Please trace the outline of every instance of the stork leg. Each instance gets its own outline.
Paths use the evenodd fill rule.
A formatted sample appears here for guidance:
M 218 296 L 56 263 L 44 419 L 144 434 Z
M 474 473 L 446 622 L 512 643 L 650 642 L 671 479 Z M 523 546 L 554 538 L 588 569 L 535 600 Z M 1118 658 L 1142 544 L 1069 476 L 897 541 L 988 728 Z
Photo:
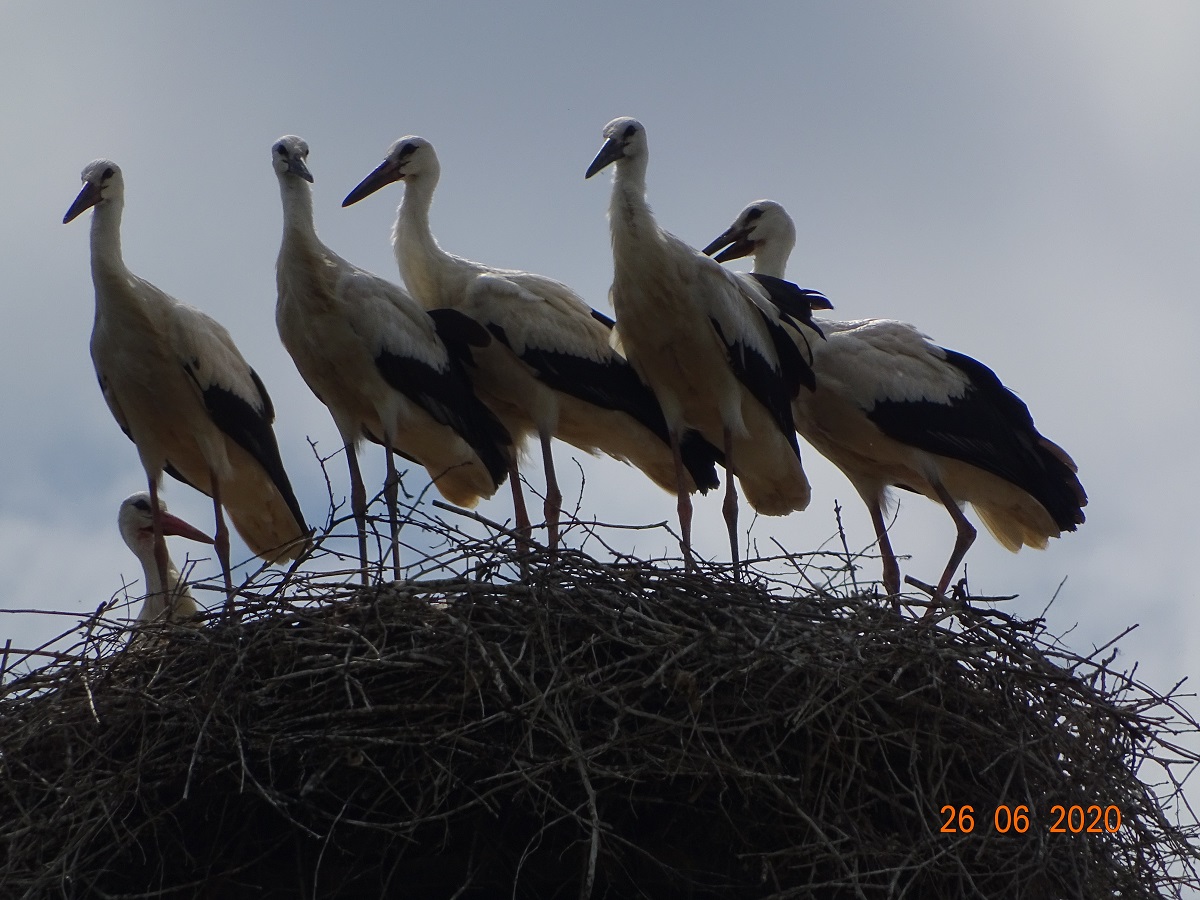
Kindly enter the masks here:
M 695 567 L 691 543 L 691 532 L 692 512 L 691 493 L 686 477 L 681 452 L 680 437 L 673 428 L 669 433 L 670 445 L 675 469 L 677 493 L 677 510 L 680 527 L 680 541 L 685 563 L 685 570 L 691 572 Z
M 399 478 L 393 454 L 390 449 L 385 447 L 386 459 L 386 476 L 384 491 L 389 513 L 394 577 L 396 581 L 401 580 L 399 534 L 398 499 L 398 490 Z
M 532 527 L 528 514 L 520 479 L 519 469 L 514 458 L 509 465 L 509 480 L 513 498 L 515 523 L 519 546 L 522 551 L 530 551 L 532 547 L 531 539 Z
M 735 579 L 740 580 L 741 572 L 737 530 L 738 514 L 738 498 L 734 479 L 733 446 L 733 436 L 730 428 L 723 428 L 723 438 L 726 472 L 726 491 L 722 509 L 727 526 L 731 550 L 733 568 Z
M 933 597 L 934 601 L 944 598 L 950 583 L 959 565 L 975 539 L 977 532 L 973 525 L 968 521 L 957 503 L 939 481 L 933 481 L 932 485 L 938 497 L 955 522 L 958 534 L 951 557 L 940 579 Z M 934 608 L 932 605 L 924 616 L 928 618 L 932 613 Z
M 234 611 L 234 592 L 232 582 L 230 560 L 230 538 L 221 503 L 219 480 L 214 472 L 210 471 L 210 479 L 216 526 L 214 537 L 214 547 L 222 569 L 226 593 L 226 612 L 232 615 Z
M 357 524 L 361 575 L 361 581 L 364 586 L 369 585 L 366 525 L 366 500 L 365 489 L 355 449 L 351 444 L 347 442 L 345 449 L 350 475 L 350 491 L 351 509 Z
M 152 511 L 153 542 L 154 556 L 159 576 L 159 583 L 165 587 L 169 583 L 167 575 L 169 558 L 163 531 L 160 505 L 158 499 L 158 485 L 156 480 L 152 478 L 148 480 Z M 164 598 L 168 603 L 170 598 Z
M 546 479 L 546 494 L 544 506 L 545 519 L 548 532 L 548 545 L 552 555 L 558 544 L 562 497 L 555 473 L 551 443 L 551 435 L 544 431 L 539 432 Z
M 868 503 L 871 520 L 877 536 L 877 541 L 882 559 L 883 569 L 883 584 L 889 596 L 893 598 L 898 598 L 900 591 L 900 574 L 899 565 L 890 542 L 882 508 L 878 498 L 872 498 Z

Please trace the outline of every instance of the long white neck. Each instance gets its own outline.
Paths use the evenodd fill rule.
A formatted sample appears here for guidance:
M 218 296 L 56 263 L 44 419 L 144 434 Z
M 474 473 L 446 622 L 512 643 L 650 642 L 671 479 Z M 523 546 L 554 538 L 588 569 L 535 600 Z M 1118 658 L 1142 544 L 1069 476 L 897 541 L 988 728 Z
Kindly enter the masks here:
M 315 227 L 314 219 L 312 189 L 306 181 L 293 175 L 285 174 L 279 176 L 280 188 L 283 212 L 283 248 L 294 246 L 298 249 L 322 249 Z
M 139 559 L 143 567 L 144 572 L 147 596 L 163 594 L 164 586 L 160 578 L 158 568 L 154 558 L 152 546 L 149 546 L 146 553 L 139 554 Z M 173 590 L 179 583 L 179 571 L 168 555 L 167 566 L 167 587 Z
M 768 241 L 756 246 L 755 252 L 753 272 L 781 279 L 785 278 L 786 266 L 794 244 L 794 240 L 778 240 Z
M 616 164 L 609 213 L 616 277 L 620 278 L 620 272 L 649 268 L 658 269 L 664 264 L 663 255 L 666 251 L 665 235 L 659 228 L 645 196 L 648 156 L 642 156 L 619 160 Z
M 467 280 L 479 270 L 468 262 L 443 251 L 432 234 L 429 217 L 433 196 L 440 174 L 434 169 L 406 177 L 403 199 L 398 209 L 392 233 L 392 245 L 401 275 L 409 292 L 426 309 L 460 305 L 465 293 Z
M 109 279 L 115 278 L 123 280 L 128 277 L 128 271 L 124 264 L 122 256 L 120 230 L 123 207 L 123 200 L 119 198 L 104 200 L 93 208 L 90 235 L 91 265 L 94 283 L 98 285 Z
M 180 575 L 169 555 L 167 562 L 167 584 L 164 589 L 155 560 L 151 541 L 139 547 L 138 556 L 143 568 L 146 590 L 145 598 L 138 619 L 139 623 L 159 620 L 171 600 L 172 612 L 171 619 L 187 618 L 198 610 L 187 588 L 180 585 Z

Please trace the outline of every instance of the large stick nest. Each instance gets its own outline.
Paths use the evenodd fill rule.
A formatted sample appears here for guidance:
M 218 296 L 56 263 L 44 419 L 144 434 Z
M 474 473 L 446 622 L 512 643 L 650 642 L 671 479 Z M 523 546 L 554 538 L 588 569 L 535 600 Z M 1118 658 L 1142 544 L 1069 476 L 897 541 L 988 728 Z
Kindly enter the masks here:
M 755 565 L 745 580 L 621 558 L 606 564 L 576 552 L 519 559 L 504 541 L 473 542 L 448 527 L 443 555 L 413 569 L 459 573 L 359 590 L 344 576 L 290 575 L 246 588 L 240 621 L 214 616 L 201 627 L 161 626 L 129 648 L 110 618 L 92 618 L 72 650 L 0 687 L 0 883 L 4 897 L 496 897 L 1143 898 L 1173 896 L 1198 885 L 1195 821 L 1178 788 L 1197 760 L 1176 741 L 1197 728 L 1172 695 L 1162 696 L 1110 668 L 1111 659 L 1076 656 L 1034 623 L 964 606 L 924 623 L 851 585 L 814 584 L 812 574 L 845 568 L 791 555 Z

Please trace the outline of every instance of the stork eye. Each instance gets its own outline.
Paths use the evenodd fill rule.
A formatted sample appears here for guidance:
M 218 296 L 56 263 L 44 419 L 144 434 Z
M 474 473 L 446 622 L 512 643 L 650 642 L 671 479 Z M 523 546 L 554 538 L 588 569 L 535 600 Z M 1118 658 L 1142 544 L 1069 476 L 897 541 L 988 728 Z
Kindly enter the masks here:
M 276 153 L 283 157 L 288 157 L 288 152 L 286 146 L 281 143 L 276 145 L 274 149 Z
M 638 130 L 636 125 L 631 124 L 626 127 L 622 136 L 627 139 L 632 137 Z
M 104 180 L 110 179 L 114 175 L 114 171 L 111 167 L 107 167 L 102 174 L 101 178 Z
M 747 223 L 757 220 L 763 213 L 763 209 L 755 207 L 749 210 L 746 216 Z
M 402 158 L 413 154 L 417 149 L 417 145 L 411 143 L 407 143 L 401 147 L 399 155 Z
M 133 502 L 133 506 L 139 510 L 147 513 L 150 509 L 150 505 L 148 501 L 144 499 L 139 499 Z

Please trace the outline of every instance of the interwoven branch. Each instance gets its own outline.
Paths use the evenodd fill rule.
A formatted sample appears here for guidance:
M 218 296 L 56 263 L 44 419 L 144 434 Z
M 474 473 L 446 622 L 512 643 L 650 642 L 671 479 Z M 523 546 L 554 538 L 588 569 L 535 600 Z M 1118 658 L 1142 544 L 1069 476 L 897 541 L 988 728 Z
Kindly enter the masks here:
M 502 528 L 480 540 L 451 518 L 425 514 L 409 511 L 438 547 L 410 564 L 411 580 L 365 590 L 333 566 L 330 542 L 345 523 L 332 514 L 312 560 L 284 575 L 262 570 L 244 588 L 239 622 L 213 617 L 201 627 L 153 625 L 156 638 L 127 648 L 125 632 L 104 615 L 94 616 L 57 660 L 12 678 L 0 688 L 0 883 L 5 897 L 507 897 L 1172 898 L 1199 886 L 1196 822 L 1179 788 L 1198 760 L 1180 744 L 1199 729 L 1172 692 L 1163 696 L 1110 667 L 1111 659 L 1077 656 L 1034 623 L 978 608 L 958 608 L 930 625 L 853 586 L 846 555 L 779 556 L 754 562 L 741 583 L 721 569 L 687 574 L 669 561 L 598 561 L 579 551 L 521 556 Z M 1119 810 L 1120 828 L 1054 834 L 1055 806 Z M 943 833 L 943 824 L 971 805 L 974 830 Z M 1020 806 L 1028 809 L 1028 830 L 996 830 Z

